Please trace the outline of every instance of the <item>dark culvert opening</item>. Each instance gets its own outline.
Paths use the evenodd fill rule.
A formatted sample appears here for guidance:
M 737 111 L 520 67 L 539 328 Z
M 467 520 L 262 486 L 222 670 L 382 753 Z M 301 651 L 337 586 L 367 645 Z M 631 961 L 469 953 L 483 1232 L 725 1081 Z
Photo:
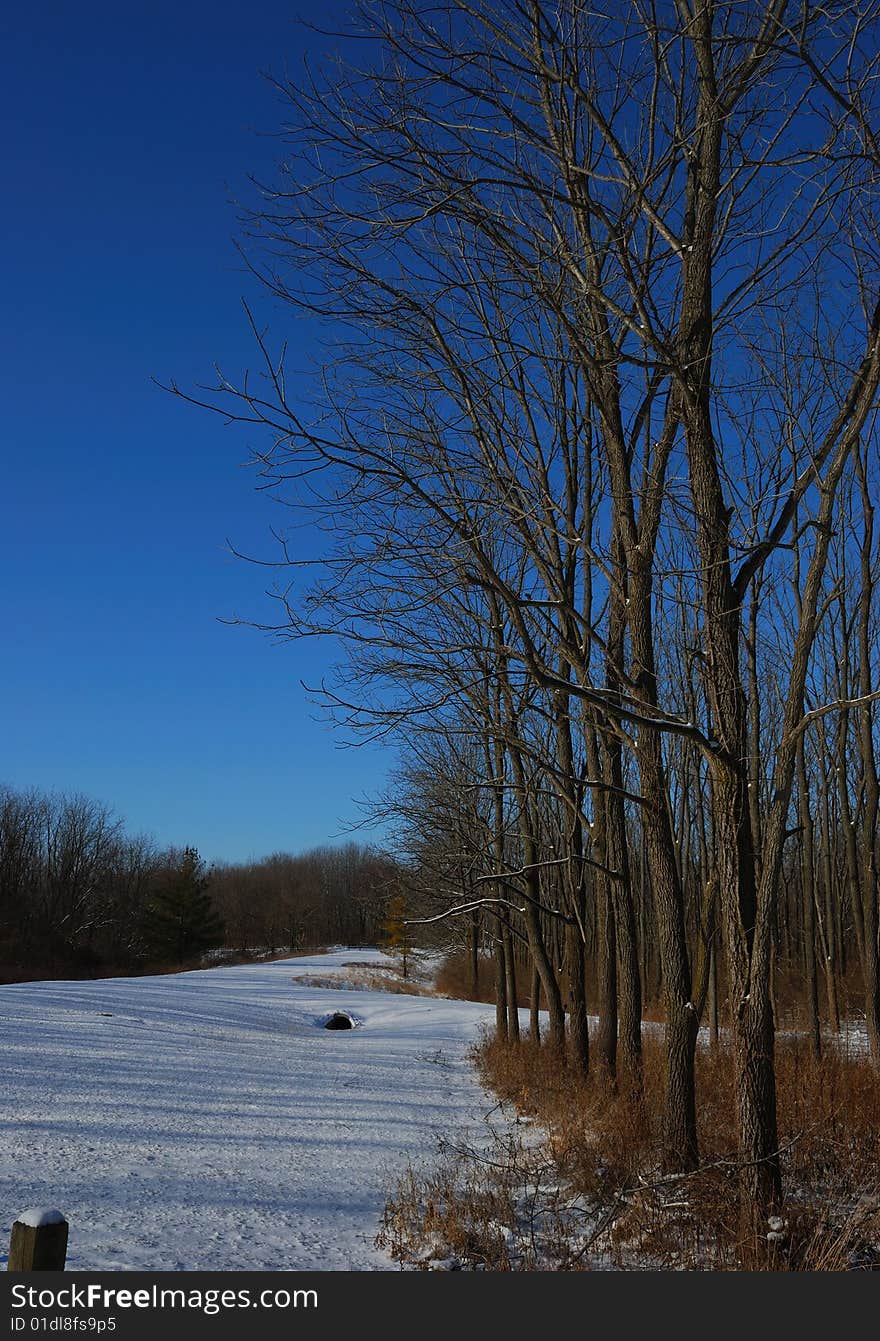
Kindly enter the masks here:
M 349 1016 L 338 1012 L 330 1016 L 326 1021 L 324 1027 L 329 1030 L 349 1030 L 353 1028 L 353 1022 Z

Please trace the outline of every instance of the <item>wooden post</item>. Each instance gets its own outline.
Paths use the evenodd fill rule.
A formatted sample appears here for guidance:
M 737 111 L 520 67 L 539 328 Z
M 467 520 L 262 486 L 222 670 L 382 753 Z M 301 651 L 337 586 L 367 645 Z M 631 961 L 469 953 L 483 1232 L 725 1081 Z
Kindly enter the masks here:
M 19 1216 L 12 1227 L 7 1271 L 64 1271 L 68 1235 L 68 1222 L 60 1211 L 46 1208 L 26 1211 Z

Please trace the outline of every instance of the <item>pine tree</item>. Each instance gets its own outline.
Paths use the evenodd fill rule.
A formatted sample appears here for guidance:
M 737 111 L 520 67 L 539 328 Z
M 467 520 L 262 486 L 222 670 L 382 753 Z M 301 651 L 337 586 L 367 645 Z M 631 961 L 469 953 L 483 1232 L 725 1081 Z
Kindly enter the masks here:
M 221 941 L 223 929 L 208 891 L 209 880 L 204 864 L 195 848 L 187 846 L 178 861 L 167 869 L 147 909 L 143 935 L 150 953 L 160 958 L 180 962 L 193 958 Z

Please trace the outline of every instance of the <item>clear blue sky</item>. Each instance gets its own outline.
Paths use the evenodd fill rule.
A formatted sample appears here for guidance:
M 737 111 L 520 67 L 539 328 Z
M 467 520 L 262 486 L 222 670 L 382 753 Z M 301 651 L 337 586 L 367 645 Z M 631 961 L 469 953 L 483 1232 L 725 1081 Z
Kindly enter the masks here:
M 248 446 L 240 435 L 154 388 L 153 376 L 189 385 L 210 379 L 213 360 L 236 372 L 253 358 L 238 299 L 254 287 L 241 272 L 232 242 L 237 222 L 228 198 L 270 165 L 280 146 L 264 134 L 276 126 L 281 110 L 260 71 L 298 70 L 306 47 L 317 57 L 336 44 L 296 26 L 297 6 L 267 0 L 51 2 L 33 8 L 6 6 L 0 24 L 4 134 L 2 236 L 3 297 L 0 528 L 0 780 L 14 786 L 79 791 L 111 804 L 132 832 L 150 831 L 160 843 L 194 843 L 208 860 L 241 858 L 314 845 L 339 835 L 360 813 L 353 800 L 380 787 L 388 757 L 380 749 L 342 749 L 299 683 L 315 683 L 337 654 L 330 645 L 272 643 L 252 629 L 222 625 L 218 616 L 266 617 L 265 574 L 225 552 L 227 536 L 244 550 L 266 549 L 274 511 L 243 468 Z M 345 23 L 346 5 L 324 0 L 320 18 Z M 295 362 L 304 331 L 288 330 Z

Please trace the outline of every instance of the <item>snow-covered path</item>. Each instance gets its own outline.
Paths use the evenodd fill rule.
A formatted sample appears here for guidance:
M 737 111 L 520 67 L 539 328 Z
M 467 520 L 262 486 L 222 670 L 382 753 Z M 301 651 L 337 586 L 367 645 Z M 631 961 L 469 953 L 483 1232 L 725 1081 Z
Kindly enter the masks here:
M 3 1048 L 0 1156 L 0 1250 L 5 1251 L 12 1219 L 29 1206 L 57 1205 L 70 1219 L 69 1270 L 387 1269 L 392 1263 L 372 1245 L 386 1193 L 409 1158 L 431 1157 L 437 1135 L 475 1124 L 494 1101 L 482 1091 L 465 1057 L 470 1044 L 493 1015 L 492 1008 L 465 1002 L 296 985 L 297 975 L 322 975 L 354 960 L 378 961 L 378 952 L 343 950 L 330 955 L 150 978 L 16 984 L 0 987 Z M 352 1031 L 326 1031 L 320 1019 L 337 1006 L 364 1022 Z

